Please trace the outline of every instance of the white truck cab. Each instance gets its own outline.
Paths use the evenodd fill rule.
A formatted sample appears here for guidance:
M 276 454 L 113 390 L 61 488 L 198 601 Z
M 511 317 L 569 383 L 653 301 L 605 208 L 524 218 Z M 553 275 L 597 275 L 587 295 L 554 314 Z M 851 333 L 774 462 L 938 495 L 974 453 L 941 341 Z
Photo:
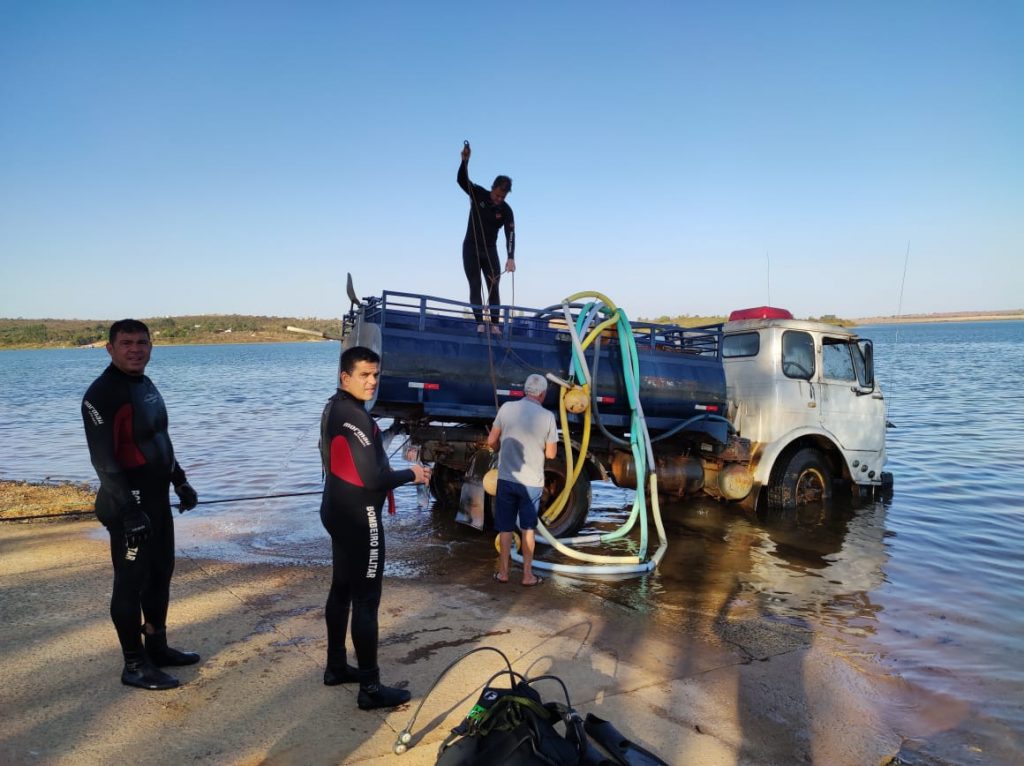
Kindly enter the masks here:
M 867 495 L 891 485 L 891 474 L 884 474 L 886 418 L 884 396 L 874 378 L 872 344 L 845 328 L 820 322 L 794 319 L 788 311 L 770 306 L 734 311 L 723 325 L 722 353 L 726 376 L 728 417 L 740 436 L 750 441 L 754 501 L 764 492 L 770 506 L 789 507 L 830 499 L 834 481 L 844 482 Z

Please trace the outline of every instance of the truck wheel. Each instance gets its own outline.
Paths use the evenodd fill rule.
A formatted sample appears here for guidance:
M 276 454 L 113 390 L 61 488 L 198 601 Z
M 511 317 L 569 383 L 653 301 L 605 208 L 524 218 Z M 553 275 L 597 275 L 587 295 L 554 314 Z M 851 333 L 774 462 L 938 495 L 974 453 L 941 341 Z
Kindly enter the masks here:
M 575 535 L 584 524 L 591 504 L 591 484 L 585 468 L 581 473 L 569 496 L 565 505 L 559 514 L 549 522 L 543 522 L 548 531 L 555 537 L 566 537 Z M 545 461 L 545 485 L 541 500 L 541 516 L 543 520 L 544 511 L 561 492 L 566 482 L 565 462 L 561 454 L 554 459 Z
M 429 484 L 431 492 L 437 500 L 439 506 L 449 508 L 458 508 L 459 504 L 462 480 L 464 476 L 463 472 L 437 462 L 434 466 Z
M 809 504 L 830 501 L 832 492 L 832 472 L 826 460 L 818 450 L 811 448 L 802 448 L 787 458 L 783 457 L 772 473 L 768 489 L 769 507 L 781 509 L 790 509 Z

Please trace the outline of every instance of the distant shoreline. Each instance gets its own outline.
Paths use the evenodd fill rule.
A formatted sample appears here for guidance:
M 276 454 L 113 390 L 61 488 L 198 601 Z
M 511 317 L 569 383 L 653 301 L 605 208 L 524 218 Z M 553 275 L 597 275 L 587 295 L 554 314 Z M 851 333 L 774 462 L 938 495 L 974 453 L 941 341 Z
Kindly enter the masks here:
M 305 317 L 275 317 L 231 314 L 227 315 L 189 315 L 173 317 L 140 318 L 149 326 L 154 343 L 159 346 L 182 345 L 214 345 L 248 343 L 308 342 L 315 337 L 319 340 L 339 335 L 342 320 Z M 111 320 L 17 319 L 0 318 L 0 350 L 25 350 L 105 347 Z
M 202 345 L 221 345 L 247 343 L 291 343 L 320 342 L 327 336 L 333 337 L 341 320 L 298 318 L 259 317 L 236 315 L 226 316 L 212 316 L 150 319 L 155 344 L 159 346 Z M 94 320 L 12 319 L 0 318 L 0 351 L 104 347 L 107 322 Z M 984 321 L 1024 320 L 1024 309 L 999 311 L 947 312 L 866 317 L 850 319 L 829 316 L 828 320 L 844 326 L 853 326 Z M 724 318 L 696 317 L 665 318 L 661 321 L 675 322 L 689 326 L 722 322 Z M 161 325 L 187 325 L 195 321 L 195 329 L 185 333 L 178 331 L 165 333 Z M 28 327 L 43 331 L 44 340 L 16 335 Z M 286 326 L 308 327 L 299 333 L 289 331 Z M 310 337 L 325 332 L 320 339 Z M 233 331 L 232 325 L 244 325 Z M 78 340 L 71 340 L 76 331 Z
M 880 316 L 860 318 L 851 321 L 857 326 L 868 325 L 919 323 L 963 322 L 974 321 L 1024 320 L 1024 309 L 1018 310 L 983 312 L 953 312 L 922 314 L 912 314 L 897 316 Z
M 201 339 L 191 340 L 176 339 L 170 340 L 162 340 L 158 337 L 153 339 L 154 347 L 165 348 L 183 346 L 204 346 L 285 343 L 310 343 L 333 342 L 328 339 L 322 339 L 288 336 L 270 336 L 263 334 L 257 333 L 246 336 L 235 335 L 229 338 L 207 337 Z M 106 345 L 106 339 L 93 343 L 81 345 L 66 343 L 28 344 L 0 344 L 0 351 L 17 350 L 104 349 Z

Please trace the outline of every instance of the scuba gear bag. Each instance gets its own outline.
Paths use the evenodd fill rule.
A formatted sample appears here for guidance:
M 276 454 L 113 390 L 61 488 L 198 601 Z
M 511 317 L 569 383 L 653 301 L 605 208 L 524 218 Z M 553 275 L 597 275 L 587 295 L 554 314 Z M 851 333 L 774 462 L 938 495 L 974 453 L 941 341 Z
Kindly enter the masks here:
M 538 763 L 547 766 L 579 766 L 582 762 L 582 751 L 585 736 L 579 716 L 567 706 L 556 703 L 542 703 L 539 695 L 524 678 L 507 689 L 485 686 L 476 703 L 464 719 L 441 744 L 436 766 L 533 766 Z M 560 734 L 554 725 L 561 721 L 565 723 L 566 735 Z

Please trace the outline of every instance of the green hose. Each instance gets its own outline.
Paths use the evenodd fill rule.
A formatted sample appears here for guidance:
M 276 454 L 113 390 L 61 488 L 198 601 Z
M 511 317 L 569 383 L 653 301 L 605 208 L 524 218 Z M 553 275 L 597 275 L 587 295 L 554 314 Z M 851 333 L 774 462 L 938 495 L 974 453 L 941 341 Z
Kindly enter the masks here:
M 538 524 L 539 537 L 564 555 L 594 564 L 590 566 L 563 564 L 534 560 L 533 566 L 554 571 L 578 574 L 608 574 L 641 573 L 654 570 L 668 548 L 657 496 L 657 481 L 652 443 L 640 401 L 639 358 L 634 335 L 626 314 L 603 294 L 583 292 L 566 298 L 561 305 L 572 340 L 572 354 L 569 372 L 570 384 L 580 385 L 590 399 L 590 386 L 597 384 L 590 377 L 584 354 L 586 348 L 613 325 L 618 333 L 622 362 L 622 372 L 630 408 L 630 448 L 637 471 L 638 485 L 630 515 L 618 529 L 609 533 L 558 539 L 551 535 L 541 520 Z M 550 519 L 563 508 L 583 466 L 590 436 L 591 410 L 586 408 L 578 461 L 573 456 L 563 387 L 560 397 L 560 414 L 565 445 L 567 481 L 563 490 L 543 515 Z M 570 545 L 589 545 L 609 542 L 622 538 L 632 530 L 638 519 L 640 523 L 639 551 L 637 556 L 612 556 L 586 553 L 572 549 Z M 655 526 L 660 541 L 658 550 L 648 559 L 648 518 L 644 482 L 641 476 L 649 480 Z M 597 299 L 584 305 L 574 322 L 568 305 L 583 296 Z M 521 563 L 521 555 L 513 550 L 513 558 Z M 605 319 L 597 323 L 598 315 L 605 315 Z

